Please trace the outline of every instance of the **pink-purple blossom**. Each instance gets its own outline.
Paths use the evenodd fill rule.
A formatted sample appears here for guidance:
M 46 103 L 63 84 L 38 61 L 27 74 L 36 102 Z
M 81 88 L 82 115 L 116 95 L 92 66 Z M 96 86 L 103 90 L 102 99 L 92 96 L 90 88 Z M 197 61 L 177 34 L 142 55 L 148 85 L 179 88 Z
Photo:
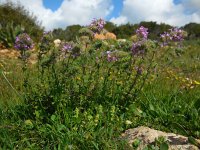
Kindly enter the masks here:
M 72 49 L 72 45 L 68 43 L 64 43 L 62 46 L 61 50 L 64 52 L 70 52 Z
M 19 35 L 18 35 L 15 40 L 15 45 L 14 46 L 17 50 L 21 50 L 24 51 L 32 49 L 34 45 L 32 40 L 28 34 L 27 33 L 23 33 Z
M 167 45 L 171 42 L 180 42 L 184 40 L 184 35 L 185 37 L 184 33 L 185 34 L 183 30 L 178 28 L 173 28 L 168 31 L 170 32 L 164 32 L 164 33 L 160 35 L 160 37 L 163 43 L 162 42 L 162 46 L 166 46 Z
M 114 61 L 112 62 L 114 62 L 118 60 L 119 59 L 115 56 L 113 56 L 111 51 L 108 51 L 106 52 L 107 56 L 107 60 L 110 62 Z
M 142 26 L 140 27 L 136 30 L 136 33 L 138 37 L 139 37 L 137 42 L 134 42 L 131 49 L 133 57 L 134 56 L 143 55 L 145 52 L 145 48 L 144 44 L 145 46 L 145 41 L 147 40 L 148 36 L 148 28 L 146 28 Z
M 106 23 L 103 19 L 99 18 L 101 19 L 98 19 L 94 18 L 89 26 L 90 29 L 94 32 L 98 32 L 98 33 L 102 31 Z
M 136 30 L 136 34 L 141 38 L 146 40 L 148 36 L 148 32 L 149 34 L 148 30 L 149 29 L 142 26 L 140 27 Z
M 143 55 L 145 52 L 144 42 L 143 41 L 140 41 L 133 43 L 131 50 L 132 51 L 132 55 L 134 56 Z

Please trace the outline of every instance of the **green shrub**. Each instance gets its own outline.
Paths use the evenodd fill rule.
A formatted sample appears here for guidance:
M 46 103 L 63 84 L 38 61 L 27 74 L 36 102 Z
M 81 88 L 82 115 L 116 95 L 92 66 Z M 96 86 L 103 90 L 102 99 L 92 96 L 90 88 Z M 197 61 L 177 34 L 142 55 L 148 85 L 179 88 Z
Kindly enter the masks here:
M 8 22 L 6 26 L 4 27 L 6 28 L 0 27 L 0 40 L 5 47 L 9 48 L 14 46 L 15 39 L 17 35 L 23 32 L 23 28 L 19 25 L 15 26 L 13 22 Z
M 38 41 L 40 38 L 43 31 L 43 29 L 40 25 L 35 16 L 31 15 L 24 7 L 19 4 L 16 5 L 12 3 L 6 3 L 2 5 L 0 5 L 0 25 L 1 29 L 0 34 L 2 38 L 0 39 L 1 41 L 3 38 L 8 38 L 3 40 L 3 44 L 4 43 L 6 47 L 12 47 L 13 45 L 13 40 L 18 33 L 19 35 L 19 31 L 20 27 L 22 32 L 23 31 L 29 34 L 33 39 L 33 40 Z

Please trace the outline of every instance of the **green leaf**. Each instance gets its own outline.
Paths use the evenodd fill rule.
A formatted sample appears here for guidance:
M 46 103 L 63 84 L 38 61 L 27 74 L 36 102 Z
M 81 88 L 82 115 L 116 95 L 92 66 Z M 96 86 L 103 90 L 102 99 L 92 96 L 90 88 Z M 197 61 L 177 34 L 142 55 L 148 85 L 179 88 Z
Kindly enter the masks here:
M 55 121 L 56 117 L 55 115 L 52 115 L 51 118 L 52 121 Z
M 168 144 L 166 143 L 162 143 L 160 146 L 160 150 L 168 150 L 169 148 Z

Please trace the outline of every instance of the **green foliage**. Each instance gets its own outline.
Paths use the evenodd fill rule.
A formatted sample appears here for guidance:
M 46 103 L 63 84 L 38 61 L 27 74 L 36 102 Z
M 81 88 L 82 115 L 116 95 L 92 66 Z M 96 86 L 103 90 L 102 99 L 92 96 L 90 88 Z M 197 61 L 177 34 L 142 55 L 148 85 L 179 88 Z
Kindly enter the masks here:
M 141 56 L 133 57 L 128 49 L 131 48 L 131 41 L 120 42 L 111 40 L 99 41 L 91 41 L 85 49 L 83 42 L 73 43 L 73 50 L 64 52 L 60 51 L 60 47 L 54 47 L 53 40 L 54 38 L 51 33 L 44 36 L 38 46 L 38 63 L 34 65 L 25 64 L 26 70 L 23 69 L 23 63 L 18 60 L 13 60 L 0 59 L 0 92 L 0 135 L 0 148 L 5 149 L 133 149 L 121 137 L 121 133 L 127 129 L 143 125 L 168 132 L 172 132 L 198 138 L 200 138 L 200 122 L 199 117 L 200 111 L 199 106 L 200 92 L 198 84 L 193 88 L 182 88 L 177 80 L 179 75 L 195 79 L 199 81 L 199 41 L 185 41 L 183 52 L 172 47 L 158 49 L 159 45 L 152 40 L 148 40 L 144 43 L 146 51 L 145 55 Z M 168 144 L 163 138 L 158 138 L 154 144 L 149 146 L 145 149 L 168 149 Z M 165 72 L 170 68 L 175 70 L 177 74 L 173 75 L 174 79 Z M 107 51 L 110 51 L 111 57 L 117 57 L 118 61 L 108 61 L 108 55 Z M 135 148 L 140 144 L 140 140 L 135 140 L 132 146 Z M 196 140 L 190 138 L 191 143 L 199 146 Z M 142 73 L 137 69 L 142 67 Z
M 82 36 L 90 36 L 88 37 L 92 38 L 94 33 L 88 28 L 84 27 L 85 28 L 81 28 L 79 31 L 79 35 Z
M 56 49 L 52 47 L 48 53 L 44 54 L 40 57 L 38 69 L 37 80 L 34 84 L 27 82 L 26 89 L 30 93 L 26 93 L 25 102 L 28 106 L 30 117 L 31 115 L 33 120 L 35 117 L 46 121 L 47 118 L 55 113 L 59 110 L 64 110 L 69 107 L 72 110 L 76 108 L 92 108 L 95 104 L 106 106 L 117 105 L 121 110 L 125 110 L 127 106 L 135 100 L 145 81 L 149 70 L 143 74 L 134 69 L 136 66 L 140 67 L 144 62 L 150 62 L 143 66 L 145 68 L 153 67 L 151 65 L 153 60 L 149 57 L 141 59 L 140 57 L 136 58 L 132 58 L 128 53 L 125 54 L 117 52 L 111 53 L 120 60 L 117 62 L 108 62 L 106 53 L 102 55 L 102 50 L 97 51 L 93 51 L 90 53 L 83 53 L 78 45 L 75 44 L 71 52 L 65 54 L 66 59 L 60 58 L 56 51 Z M 127 57 L 126 61 L 120 59 L 120 58 Z M 153 55 L 151 52 L 147 55 Z M 126 82 L 122 81 L 126 78 Z
M 137 23 L 136 25 L 133 25 L 129 23 L 127 24 L 118 26 L 117 28 L 113 29 L 113 33 L 118 37 L 116 38 L 122 39 L 126 39 L 130 38 L 134 33 L 135 35 L 135 32 L 138 27 Z
M 104 28 L 110 32 L 114 32 L 112 31 L 117 27 L 114 23 L 107 21 L 104 27 Z
M 200 38 L 200 24 L 194 23 L 188 23 L 190 24 L 186 24 L 183 28 L 186 32 L 187 30 L 188 36 L 188 38 L 191 39 L 196 39 Z
M 6 28 L 4 28 L 0 26 L 0 40 L 5 47 L 9 48 L 14 47 L 15 40 L 16 36 L 23 32 L 24 31 L 23 27 L 22 27 L 19 25 L 15 26 L 13 22 L 8 22 L 6 26 L 4 27 Z
M 19 28 L 19 27 L 23 28 L 24 32 L 28 33 L 34 40 L 38 41 L 43 31 L 43 29 L 40 25 L 40 24 L 34 16 L 30 14 L 27 10 L 23 9 L 25 8 L 19 4 L 15 5 L 11 3 L 6 3 L 2 5 L 0 5 L 0 22 L 1 30 L 6 31 L 4 32 L 9 32 L 7 28 L 10 26 L 9 28 Z M 11 33 L 6 33 L 9 34 L 13 34 Z M 12 42 L 11 45 L 13 44 Z
M 82 27 L 79 25 L 70 25 L 72 26 L 67 26 L 65 30 L 61 29 L 62 28 L 54 29 L 52 33 L 54 38 L 54 39 L 58 39 L 68 41 L 75 41 L 77 36 L 79 35 L 79 31 Z
M 123 24 L 118 26 L 114 24 L 111 22 L 106 22 L 105 27 L 106 30 L 113 33 L 117 36 L 118 39 L 128 39 L 133 35 L 134 35 L 136 30 L 139 26 L 143 26 L 149 29 L 148 31 L 149 33 L 149 38 L 152 40 L 159 40 L 160 36 L 160 34 L 165 32 L 174 27 L 164 23 L 162 23 L 158 24 L 158 23 L 150 21 L 151 22 L 147 22 L 143 21 L 138 24 L 129 24 L 131 23 Z M 55 39 L 59 39 L 68 41 L 72 40 L 74 41 L 76 36 L 81 35 L 87 35 L 92 36 L 91 29 L 90 31 L 87 27 L 81 28 L 81 26 L 77 25 L 71 25 L 73 26 L 69 26 L 64 30 L 60 28 L 56 29 L 54 29 L 53 34 Z M 181 27 L 186 31 L 187 31 L 189 35 L 189 39 L 195 39 L 199 38 L 199 24 L 195 23 L 191 23 Z

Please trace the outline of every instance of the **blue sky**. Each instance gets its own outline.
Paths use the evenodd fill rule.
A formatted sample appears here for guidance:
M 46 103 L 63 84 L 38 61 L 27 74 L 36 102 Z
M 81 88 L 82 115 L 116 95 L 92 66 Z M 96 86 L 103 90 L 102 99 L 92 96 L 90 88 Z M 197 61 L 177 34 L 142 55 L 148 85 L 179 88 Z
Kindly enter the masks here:
M 111 19 L 113 17 L 117 17 L 119 16 L 122 9 L 123 4 L 123 0 L 112 0 L 112 2 L 114 5 L 113 11 L 107 16 L 106 17 L 107 20 Z M 63 1 L 64 0 L 43 0 L 43 3 L 45 7 L 51 9 L 52 11 L 56 11 L 61 5 Z
M 166 23 L 175 26 L 182 26 L 188 23 L 193 22 L 200 23 L 200 0 L 8 0 L 15 3 L 20 2 L 29 12 L 34 14 L 45 28 L 47 30 L 51 30 L 55 28 L 64 28 L 69 25 L 77 24 L 84 25 L 88 25 L 93 18 L 102 18 L 113 23 L 118 25 L 123 24 L 130 23 L 134 24 L 143 21 L 155 21 L 158 23 Z M 7 0 L 0 0 L 0 4 L 5 3 Z
M 112 18 L 113 17 L 117 17 L 119 16 L 121 11 L 123 7 L 123 0 L 112 0 L 112 2 L 114 5 L 113 11 L 105 18 L 108 19 L 108 20 Z M 56 11 L 60 6 L 62 4 L 63 0 L 43 0 L 43 3 L 45 7 L 51 9 L 52 11 Z M 176 4 L 180 4 L 181 2 L 181 0 L 174 0 L 175 5 Z
M 43 3 L 45 7 L 50 9 L 54 11 L 55 11 L 59 8 L 63 1 L 64 0 L 43 0 Z

